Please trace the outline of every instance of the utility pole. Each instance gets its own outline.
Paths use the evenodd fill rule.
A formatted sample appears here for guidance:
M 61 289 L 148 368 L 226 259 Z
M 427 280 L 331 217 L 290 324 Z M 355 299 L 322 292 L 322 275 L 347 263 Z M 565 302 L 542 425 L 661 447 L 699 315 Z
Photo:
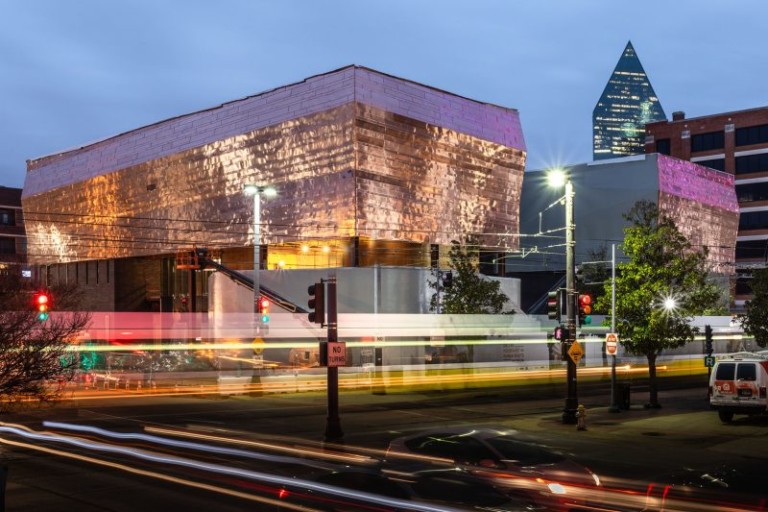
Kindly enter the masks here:
M 616 256 L 615 251 L 616 247 L 614 242 L 612 245 L 612 258 L 611 299 L 612 303 L 611 314 L 611 333 L 616 333 Z M 615 413 L 620 412 L 620 408 L 617 402 L 616 383 L 616 355 L 614 352 L 611 356 L 611 387 L 609 412 Z
M 339 388 L 338 367 L 329 365 L 327 367 L 327 414 L 326 427 L 324 437 L 326 441 L 338 441 L 342 440 L 344 435 L 341 426 L 339 412 Z M 327 288 L 326 303 L 328 315 L 327 326 L 327 340 L 325 353 L 326 365 L 329 353 L 328 348 L 330 342 L 334 344 L 338 342 L 338 322 L 337 299 L 337 281 L 335 275 L 330 275 L 327 281 Z
M 566 327 L 567 335 L 562 348 L 566 356 L 567 368 L 567 393 L 562 418 L 563 424 L 576 424 L 577 420 L 578 399 L 577 386 L 577 371 L 576 364 L 568 352 L 576 338 L 576 302 L 578 298 L 575 286 L 575 258 L 574 254 L 575 246 L 574 201 L 574 188 L 571 180 L 568 176 L 565 183 L 566 261 Z

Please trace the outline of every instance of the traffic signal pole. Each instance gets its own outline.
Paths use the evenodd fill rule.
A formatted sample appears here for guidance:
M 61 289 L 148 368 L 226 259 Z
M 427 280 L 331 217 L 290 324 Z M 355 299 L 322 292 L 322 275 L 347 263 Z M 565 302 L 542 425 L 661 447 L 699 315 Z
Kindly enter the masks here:
M 326 427 L 324 437 L 326 441 L 341 441 L 344 435 L 341 426 L 339 412 L 339 390 L 338 367 L 327 365 L 327 412 Z M 327 343 L 338 343 L 337 283 L 335 275 L 331 275 L 328 280 L 326 303 L 328 316 L 327 327 Z M 326 360 L 328 352 L 326 344 Z
M 566 339 L 562 344 L 562 349 L 566 355 L 567 369 L 567 393 L 562 418 L 563 424 L 577 424 L 578 399 L 577 388 L 577 375 L 576 364 L 568 352 L 576 338 L 576 310 L 578 297 L 575 287 L 575 263 L 574 252 L 575 246 L 574 233 L 575 229 L 574 220 L 574 187 L 569 177 L 565 184 L 566 248 L 566 328 L 567 334 Z

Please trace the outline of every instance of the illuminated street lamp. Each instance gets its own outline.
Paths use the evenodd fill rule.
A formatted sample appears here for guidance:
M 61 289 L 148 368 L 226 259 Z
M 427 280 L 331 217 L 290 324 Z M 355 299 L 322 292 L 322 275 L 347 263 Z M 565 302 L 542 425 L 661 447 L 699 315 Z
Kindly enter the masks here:
M 574 190 L 572 182 L 563 170 L 557 169 L 548 173 L 548 181 L 550 186 L 558 188 L 564 185 L 566 245 L 566 336 L 562 342 L 562 349 L 566 354 L 575 340 L 576 334 L 576 311 L 575 268 L 574 251 L 575 247 L 574 202 Z M 562 419 L 563 423 L 570 424 L 577 424 L 577 419 L 576 415 L 578 407 L 577 380 L 576 364 L 568 354 L 566 358 L 567 366 L 567 394 Z
M 254 199 L 253 208 L 254 257 L 253 295 L 253 311 L 256 315 L 256 319 L 260 320 L 259 309 L 260 285 L 260 275 L 259 275 L 261 256 L 261 221 L 260 216 L 261 204 L 261 196 L 270 197 L 275 197 L 277 194 L 276 188 L 270 187 L 258 186 L 251 184 L 244 186 L 244 191 L 246 195 L 252 195 Z

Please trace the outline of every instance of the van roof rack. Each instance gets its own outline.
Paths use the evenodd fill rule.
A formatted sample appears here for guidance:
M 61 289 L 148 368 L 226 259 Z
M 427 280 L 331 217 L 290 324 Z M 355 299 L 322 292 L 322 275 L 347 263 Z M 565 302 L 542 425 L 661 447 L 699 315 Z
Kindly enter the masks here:
M 768 349 L 763 351 L 756 352 L 742 351 L 728 354 L 724 354 L 718 357 L 721 359 L 768 359 Z

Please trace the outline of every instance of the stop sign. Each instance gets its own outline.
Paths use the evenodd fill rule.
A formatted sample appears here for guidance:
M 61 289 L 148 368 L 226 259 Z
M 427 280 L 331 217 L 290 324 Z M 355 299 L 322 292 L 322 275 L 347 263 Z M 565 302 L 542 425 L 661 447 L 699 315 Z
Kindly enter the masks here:
M 606 336 L 606 353 L 609 355 L 615 355 L 617 352 L 618 336 L 614 333 L 608 333 Z

